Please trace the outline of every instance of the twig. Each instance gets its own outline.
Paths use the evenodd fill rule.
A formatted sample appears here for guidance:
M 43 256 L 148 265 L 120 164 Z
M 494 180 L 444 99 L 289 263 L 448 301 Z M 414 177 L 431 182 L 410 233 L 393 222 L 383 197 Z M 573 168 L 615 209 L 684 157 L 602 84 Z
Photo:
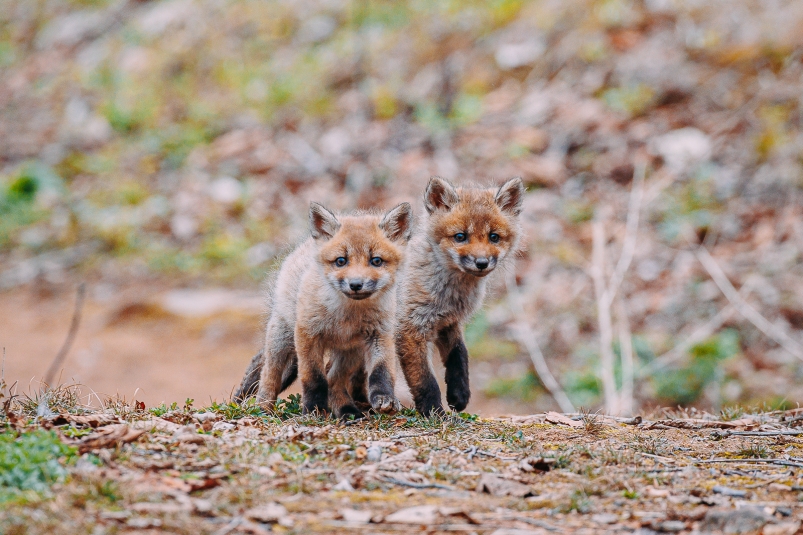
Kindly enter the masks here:
M 637 241 L 640 211 L 644 195 L 644 180 L 646 172 L 646 163 L 640 161 L 635 169 L 629 202 L 625 234 L 620 255 L 610 279 L 606 280 L 606 257 L 605 250 L 606 240 L 603 220 L 598 218 L 592 223 L 592 264 L 590 272 L 594 285 L 597 307 L 600 341 L 601 376 L 606 412 L 617 415 L 622 409 L 619 403 L 614 373 L 613 330 L 611 307 L 626 273 L 632 262 Z
M 652 459 L 657 461 L 663 464 L 673 465 L 676 461 L 670 458 L 648 453 L 640 452 L 640 455 L 645 456 Z
M 622 383 L 620 395 L 619 407 L 621 413 L 629 415 L 634 412 L 634 359 L 632 337 L 627 311 L 623 300 L 620 296 L 617 300 L 617 319 L 618 335 L 620 346 Z
M 635 251 L 640 212 L 644 193 L 644 181 L 646 173 L 646 164 L 642 161 L 637 164 L 634 172 L 633 183 L 630 196 L 626 226 L 625 236 L 620 257 L 608 285 L 609 303 L 612 303 L 622 281 L 632 261 Z
M 601 378 L 605 403 L 606 412 L 617 415 L 618 411 L 616 404 L 616 388 L 614 372 L 613 333 L 609 294 L 605 281 L 605 236 L 604 225 L 601 220 L 595 220 L 592 225 L 592 262 L 591 273 L 594 285 L 599 331 Z
M 383 481 L 401 486 L 404 486 L 419 489 L 435 488 L 439 489 L 450 490 L 455 490 L 454 488 L 449 486 L 433 483 L 429 483 L 423 484 L 408 482 L 396 479 L 388 476 L 385 476 L 381 478 Z
M 236 529 L 239 525 L 243 523 L 243 518 L 239 516 L 232 518 L 230 523 L 223 527 L 214 534 L 217 535 L 226 535 Z
M 78 286 L 77 297 L 71 324 L 66 338 L 61 348 L 55 357 L 47 371 L 44 378 L 44 383 L 49 389 L 56 373 L 63 363 L 73 343 L 80 324 L 82 311 L 85 295 L 86 286 L 84 282 Z
M 563 412 L 575 412 L 576 409 L 550 370 L 533 331 L 517 320 L 511 327 L 514 337 L 527 351 L 530 357 L 537 375 L 545 387 Z M 509 304 L 515 318 L 525 318 L 525 312 L 516 288 L 515 277 L 512 271 L 508 271 L 505 278 Z
M 774 340 L 782 347 L 797 358 L 803 361 L 803 346 L 764 317 L 758 311 L 745 301 L 729 280 L 716 261 L 704 247 L 698 247 L 694 251 L 697 258 L 722 292 L 739 313 L 765 334 Z
M 789 430 L 767 431 L 737 431 L 725 430 L 716 432 L 720 437 L 731 436 L 781 436 L 785 435 L 790 436 L 796 436 L 803 435 L 803 430 L 795 430 L 797 431 Z
M 698 464 L 719 463 L 760 463 L 803 468 L 803 463 L 796 462 L 780 459 L 765 459 L 757 458 L 743 459 L 719 458 L 718 459 L 702 460 L 696 460 L 693 462 Z
M 396 440 L 408 438 L 412 438 L 426 436 L 436 434 L 442 431 L 438 429 L 422 433 L 400 434 L 389 437 L 388 440 Z

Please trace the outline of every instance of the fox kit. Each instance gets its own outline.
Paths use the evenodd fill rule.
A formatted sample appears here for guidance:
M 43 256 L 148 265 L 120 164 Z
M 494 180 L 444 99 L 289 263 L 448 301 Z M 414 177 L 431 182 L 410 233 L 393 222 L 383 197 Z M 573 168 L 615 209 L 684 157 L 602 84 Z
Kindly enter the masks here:
M 395 370 L 394 326 L 396 310 L 395 280 L 403 259 L 403 248 L 410 236 L 412 225 L 412 210 L 408 203 L 401 204 L 383 216 L 364 214 L 337 217 L 321 205 L 312 202 L 309 215 L 312 236 L 300 245 L 285 259 L 279 272 L 271 298 L 271 307 L 263 352 L 254 357 L 236 397 L 241 399 L 253 393 L 259 369 L 257 403 L 270 409 L 280 393 L 300 375 L 304 412 L 332 410 L 337 417 L 362 414 L 355 405 L 352 393 L 361 401 L 366 399 L 377 412 L 390 412 L 400 409 L 394 394 Z
M 487 275 L 500 265 L 507 255 L 516 250 L 520 232 L 518 217 L 521 211 L 524 189 L 520 178 L 513 178 L 497 189 L 473 188 L 456 188 L 442 178 L 432 177 L 427 188 L 424 199 L 428 216 L 410 242 L 405 267 L 405 276 L 398 290 L 400 296 L 396 330 L 396 350 L 417 410 L 423 414 L 443 413 L 440 390 L 433 373 L 429 359 L 430 344 L 435 345 L 445 366 L 446 394 L 449 407 L 461 412 L 467 405 L 470 397 L 467 350 L 463 338 L 463 326 L 482 302 L 486 288 Z

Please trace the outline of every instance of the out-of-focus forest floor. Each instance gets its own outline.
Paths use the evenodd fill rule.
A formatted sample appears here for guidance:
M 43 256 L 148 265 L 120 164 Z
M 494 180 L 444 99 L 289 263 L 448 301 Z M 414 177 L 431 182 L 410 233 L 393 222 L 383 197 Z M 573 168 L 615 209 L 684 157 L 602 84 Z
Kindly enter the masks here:
M 348 424 L 299 414 L 298 397 L 291 397 L 268 417 L 252 406 L 222 405 L 196 409 L 192 404 L 150 407 L 115 399 L 104 400 L 104 409 L 86 409 L 77 404 L 80 394 L 74 388 L 60 387 L 45 401 L 20 396 L 7 405 L 3 423 L 10 426 L 0 442 L 0 529 L 4 534 L 147 533 L 225 534 L 399 532 L 529 535 L 556 533 L 704 533 L 784 535 L 800 534 L 803 451 L 800 409 L 752 414 L 733 412 L 718 418 L 696 411 L 655 414 L 646 419 L 615 419 L 592 414 L 564 415 L 556 413 L 490 419 L 464 414 L 426 420 L 407 410 L 394 416 L 374 416 Z
M 223 397 L 259 344 L 258 284 L 285 248 L 305 233 L 307 204 L 314 199 L 341 210 L 413 201 L 420 211 L 420 195 L 430 175 L 488 183 L 519 174 L 528 186 L 523 217 L 524 250 L 466 332 L 475 394 L 472 411 L 529 413 L 557 408 L 532 370 L 536 344 L 575 406 L 600 407 L 605 383 L 629 405 L 629 376 L 633 376 L 635 407 L 694 405 L 716 412 L 735 403 L 777 408 L 803 400 L 803 271 L 801 84 L 803 73 L 803 4 L 796 0 L 753 1 L 611 0 L 452 2 L 241 2 L 178 0 L 4 0 L 0 16 L 0 343 L 7 348 L 6 375 L 24 385 L 42 374 L 67 331 L 75 286 L 88 280 L 87 316 L 62 376 L 96 388 L 157 403 L 164 399 Z M 610 308 L 613 324 L 603 325 L 593 276 L 610 277 L 620 256 L 631 194 L 643 185 L 634 254 Z M 739 294 L 726 297 L 697 252 L 701 243 Z M 611 327 L 612 347 L 600 348 L 600 334 Z M 594 227 L 602 232 L 594 257 Z

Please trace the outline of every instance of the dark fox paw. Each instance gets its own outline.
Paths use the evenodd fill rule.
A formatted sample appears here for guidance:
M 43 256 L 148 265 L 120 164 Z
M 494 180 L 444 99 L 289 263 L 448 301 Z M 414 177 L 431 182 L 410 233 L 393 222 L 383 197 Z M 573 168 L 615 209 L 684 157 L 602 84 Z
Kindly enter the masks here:
M 398 399 L 392 395 L 374 395 L 371 401 L 371 405 L 374 411 L 381 414 L 393 414 L 401 410 L 401 405 Z
M 353 420 L 358 420 L 364 418 L 363 412 L 359 410 L 356 406 L 349 404 L 336 409 L 335 414 L 339 419 L 344 421 Z
M 466 386 L 463 387 L 452 389 L 447 388 L 447 401 L 450 408 L 457 412 L 462 412 L 468 405 L 470 398 L 470 389 Z

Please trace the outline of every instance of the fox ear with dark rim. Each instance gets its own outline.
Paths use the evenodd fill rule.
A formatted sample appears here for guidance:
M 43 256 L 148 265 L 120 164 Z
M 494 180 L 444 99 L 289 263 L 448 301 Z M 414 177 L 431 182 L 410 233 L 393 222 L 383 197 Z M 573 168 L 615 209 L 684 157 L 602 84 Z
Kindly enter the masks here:
M 449 210 L 459 201 L 459 197 L 454 187 L 446 180 L 436 176 L 432 176 L 426 190 L 424 198 L 427 211 L 432 213 L 439 209 Z
M 495 197 L 495 201 L 502 211 L 516 216 L 521 213 L 524 194 L 524 189 L 522 181 L 520 177 L 514 177 L 505 182 L 498 190 Z
M 328 240 L 335 234 L 340 227 L 340 224 L 335 215 L 323 206 L 315 202 L 311 202 L 309 216 L 312 237 L 315 239 L 323 239 Z
M 412 231 L 413 215 L 412 208 L 409 203 L 405 202 L 400 204 L 388 212 L 383 218 L 379 225 L 389 239 L 394 242 L 399 241 L 405 242 L 409 240 Z

